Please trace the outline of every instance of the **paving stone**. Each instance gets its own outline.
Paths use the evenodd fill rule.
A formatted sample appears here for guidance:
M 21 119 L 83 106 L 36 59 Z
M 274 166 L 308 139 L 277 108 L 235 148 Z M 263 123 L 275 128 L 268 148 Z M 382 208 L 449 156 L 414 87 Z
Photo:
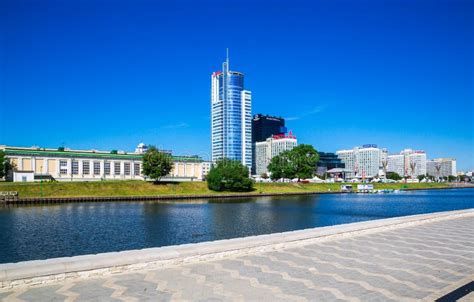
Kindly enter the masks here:
M 289 301 L 303 298 L 310 301 L 344 301 L 357 298 L 363 301 L 395 301 L 405 298 L 420 300 L 434 294 L 444 292 L 447 287 L 470 276 L 474 276 L 474 246 L 473 217 L 454 217 L 445 220 L 386 230 L 364 235 L 346 237 L 297 247 L 279 248 L 275 251 L 250 254 L 234 255 L 218 260 L 184 264 L 158 269 L 146 269 L 93 279 L 71 281 L 52 285 L 0 291 L 0 301 L 16 293 L 23 301 L 62 301 L 71 296 L 80 295 L 75 301 L 114 301 L 135 299 L 141 301 L 191 300 L 196 301 Z
M 60 285 L 56 285 L 52 286 L 48 286 L 35 288 L 32 288 L 24 293 L 18 296 L 18 298 L 27 301 L 33 301 L 37 302 L 46 301 L 62 301 L 66 298 L 65 297 L 56 293 L 57 290 L 63 286 Z
M 128 274 L 119 277 L 115 284 L 128 288 L 124 293 L 125 296 L 138 298 L 140 300 L 145 300 L 149 299 L 154 300 L 159 298 L 164 301 L 168 301 L 172 297 L 171 293 L 169 293 L 157 290 L 157 284 L 144 280 L 146 275 L 140 274 Z
M 79 296 L 75 302 L 86 301 L 121 301 L 113 298 L 111 296 L 114 291 L 113 289 L 107 288 L 102 286 L 105 281 L 100 279 L 98 280 L 93 280 L 81 281 L 77 282 L 74 286 L 69 289 L 69 291 L 79 294 Z
M 14 292 L 12 291 L 6 291 L 4 292 L 0 292 L 0 300 L 5 298 Z

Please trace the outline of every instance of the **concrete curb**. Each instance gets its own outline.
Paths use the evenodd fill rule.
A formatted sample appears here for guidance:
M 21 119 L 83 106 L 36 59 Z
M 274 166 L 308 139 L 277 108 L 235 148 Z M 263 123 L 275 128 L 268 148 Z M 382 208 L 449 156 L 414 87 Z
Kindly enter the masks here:
M 4 264 L 0 264 L 0 289 L 5 288 L 40 285 L 68 279 L 74 279 L 94 277 L 137 270 L 149 269 L 192 262 L 207 261 L 235 255 L 266 252 L 271 250 L 289 248 L 309 244 L 320 241 L 336 239 L 400 228 L 437 221 L 463 217 L 474 216 L 474 209 L 434 213 L 384 219 L 355 223 L 278 233 L 215 241 L 154 248 L 69 257 Z

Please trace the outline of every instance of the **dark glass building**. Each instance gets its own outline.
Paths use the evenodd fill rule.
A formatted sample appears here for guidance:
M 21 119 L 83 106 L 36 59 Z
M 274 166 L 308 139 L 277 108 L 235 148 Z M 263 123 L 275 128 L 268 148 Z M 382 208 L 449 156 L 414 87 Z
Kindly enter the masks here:
M 318 152 L 320 158 L 317 164 L 317 168 L 316 173 L 318 175 L 323 175 L 325 172 L 334 168 L 345 168 L 345 164 L 338 157 L 335 153 Z
M 281 117 L 259 114 L 253 115 L 252 124 L 252 174 L 255 174 L 255 143 L 258 142 L 264 141 L 273 135 L 285 134 L 288 131 L 285 127 L 285 120 Z
M 272 116 L 259 114 L 253 115 L 252 124 L 252 143 L 264 141 L 273 135 L 283 134 L 286 133 L 285 122 L 284 118 Z

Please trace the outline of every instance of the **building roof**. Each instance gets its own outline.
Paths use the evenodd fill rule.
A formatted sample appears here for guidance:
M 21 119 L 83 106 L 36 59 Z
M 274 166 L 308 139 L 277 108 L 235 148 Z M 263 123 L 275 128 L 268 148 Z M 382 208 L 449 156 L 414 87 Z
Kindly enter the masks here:
M 275 140 L 284 139 L 296 139 L 296 138 L 295 134 L 294 136 L 291 130 L 288 134 L 283 134 L 285 133 L 280 134 L 276 134 L 272 135 L 272 137 L 271 138 Z
M 109 153 L 102 151 L 97 151 L 75 150 L 71 151 L 69 150 L 61 151 L 50 149 L 39 148 L 35 149 L 29 148 L 9 147 L 5 147 L 4 151 L 6 155 L 15 156 L 31 156 L 54 157 L 79 158 L 95 158 L 117 160 L 142 160 L 143 154 L 132 153 L 126 154 L 115 154 Z M 172 156 L 174 161 L 187 162 L 202 162 L 203 160 L 198 156 Z

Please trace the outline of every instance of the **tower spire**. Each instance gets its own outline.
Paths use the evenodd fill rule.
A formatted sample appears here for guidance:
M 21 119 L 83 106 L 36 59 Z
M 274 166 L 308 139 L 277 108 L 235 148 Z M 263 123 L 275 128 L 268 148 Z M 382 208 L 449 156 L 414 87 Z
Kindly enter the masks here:
M 226 59 L 227 67 L 229 67 L 229 48 L 226 48 Z

